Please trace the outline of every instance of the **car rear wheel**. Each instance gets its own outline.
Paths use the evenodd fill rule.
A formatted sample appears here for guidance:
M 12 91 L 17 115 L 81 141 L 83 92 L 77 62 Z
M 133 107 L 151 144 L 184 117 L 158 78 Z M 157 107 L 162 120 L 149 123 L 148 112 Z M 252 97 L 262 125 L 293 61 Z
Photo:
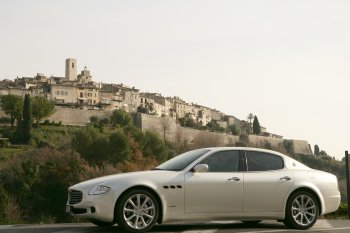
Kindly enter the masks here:
M 137 190 L 132 190 L 123 195 L 118 203 L 116 217 L 118 225 L 125 230 L 137 233 L 141 232 L 145 232 L 149 230 L 154 226 L 157 221 L 159 213 L 159 206 L 156 199 L 153 194 L 145 190 L 139 189 L 135 189 Z
M 303 230 L 311 228 L 316 222 L 319 214 L 319 208 L 318 203 L 314 195 L 309 192 L 305 191 L 298 191 L 290 196 L 287 203 L 285 220 L 284 221 L 285 225 L 290 228 L 300 229 Z

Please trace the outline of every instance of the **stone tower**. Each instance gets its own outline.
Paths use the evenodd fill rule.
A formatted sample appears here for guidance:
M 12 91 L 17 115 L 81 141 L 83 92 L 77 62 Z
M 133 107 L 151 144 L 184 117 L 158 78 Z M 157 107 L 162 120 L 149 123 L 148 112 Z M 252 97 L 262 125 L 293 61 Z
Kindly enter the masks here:
M 66 67 L 65 78 L 68 79 L 69 81 L 73 81 L 77 80 L 77 60 L 73 58 L 67 58 L 66 60 L 66 64 L 65 69 Z

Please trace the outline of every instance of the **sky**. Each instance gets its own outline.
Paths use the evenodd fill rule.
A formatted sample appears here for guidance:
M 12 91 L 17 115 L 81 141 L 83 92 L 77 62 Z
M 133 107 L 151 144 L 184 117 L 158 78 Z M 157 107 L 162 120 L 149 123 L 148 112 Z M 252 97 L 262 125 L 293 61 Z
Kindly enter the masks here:
M 187 101 L 210 107 L 245 120 L 250 112 L 255 114 L 268 132 L 283 135 L 285 139 L 307 140 L 313 149 L 315 144 L 332 156 L 342 159 L 345 150 L 350 150 L 350 13 L 350 1 L 346 0 L 151 0 L 62 0 L 58 1 L 46 0 L 0 0 L 0 79 L 13 79 L 24 76 L 33 77 L 38 73 L 63 77 L 65 72 L 65 59 L 71 57 L 78 60 L 78 72 L 87 66 L 95 82 L 118 83 L 134 86 L 142 91 L 160 93 L 164 96 L 178 96 Z

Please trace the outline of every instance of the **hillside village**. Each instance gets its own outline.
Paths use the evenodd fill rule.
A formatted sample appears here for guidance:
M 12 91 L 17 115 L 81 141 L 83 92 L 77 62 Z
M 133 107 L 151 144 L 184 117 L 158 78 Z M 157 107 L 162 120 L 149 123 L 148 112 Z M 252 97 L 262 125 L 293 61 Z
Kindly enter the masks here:
M 178 97 L 165 97 L 157 93 L 144 93 L 134 87 L 129 87 L 123 84 L 118 84 L 98 83 L 93 81 L 90 71 L 85 67 L 78 75 L 77 64 L 77 60 L 73 58 L 67 58 L 65 62 L 65 77 L 59 77 L 52 76 L 48 77 L 43 74 L 39 73 L 34 77 L 17 77 L 14 81 L 7 79 L 0 81 L 0 95 L 5 95 L 10 94 L 22 96 L 29 94 L 32 96 L 41 96 L 51 101 L 57 106 L 79 109 L 86 109 L 102 111 L 112 111 L 116 109 L 122 109 L 130 113 L 141 112 L 160 117 L 164 116 L 172 118 L 176 121 L 186 117 L 191 119 L 198 124 L 204 126 L 213 120 L 221 127 L 225 129 L 230 125 L 234 125 L 244 133 L 248 130 L 249 123 L 245 120 L 241 120 L 233 116 L 227 115 L 215 109 L 196 104 L 186 102 Z M 261 135 L 278 138 L 282 138 L 282 136 L 265 132 L 267 128 L 261 127 Z

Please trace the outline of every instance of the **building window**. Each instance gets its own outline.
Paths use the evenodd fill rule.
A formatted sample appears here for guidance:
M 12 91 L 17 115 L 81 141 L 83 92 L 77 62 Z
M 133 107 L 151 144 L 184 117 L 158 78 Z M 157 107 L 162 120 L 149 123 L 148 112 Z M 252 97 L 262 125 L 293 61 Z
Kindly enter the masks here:
M 72 68 L 74 68 L 74 63 L 72 63 Z

